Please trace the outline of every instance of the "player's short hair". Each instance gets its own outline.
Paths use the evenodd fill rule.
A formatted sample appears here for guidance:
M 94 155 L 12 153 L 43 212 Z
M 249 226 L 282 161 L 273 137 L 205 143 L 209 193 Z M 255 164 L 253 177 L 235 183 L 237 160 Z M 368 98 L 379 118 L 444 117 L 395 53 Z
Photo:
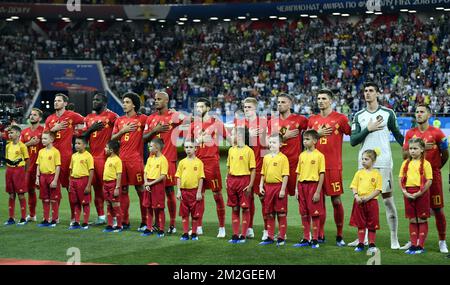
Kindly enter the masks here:
M 316 130 L 312 129 L 310 129 L 306 130 L 303 134 L 304 138 L 306 136 L 311 137 L 315 140 L 317 140 L 321 137 L 320 136 Z
M 164 147 L 164 143 L 162 139 L 160 138 L 155 138 L 151 140 L 151 143 L 157 144 L 160 150 L 162 150 Z
M 86 137 L 84 136 L 78 136 L 77 138 L 76 136 L 76 140 L 80 140 L 81 141 L 86 145 L 87 145 L 87 141 L 88 142 Z
M 126 92 L 122 97 L 122 99 L 128 98 L 129 99 L 133 102 L 135 112 L 138 112 L 140 108 L 141 103 L 139 95 L 133 92 Z
M 42 110 L 41 110 L 38 108 L 32 108 L 31 112 L 32 111 L 36 111 L 34 112 L 38 113 L 38 114 L 42 119 L 43 114 Z
M 370 157 L 373 162 L 375 162 L 377 158 L 377 156 L 378 156 L 376 151 L 372 149 L 369 149 L 365 150 L 362 154 L 364 155 L 365 154 Z
M 11 125 L 9 128 L 10 130 L 15 131 L 20 133 L 22 130 L 18 125 Z
M 210 100 L 204 97 L 202 97 L 198 99 L 196 103 L 203 103 L 207 106 L 206 107 L 212 108 L 210 107 L 212 106 Z
M 120 145 L 119 141 L 115 140 L 110 140 L 107 144 L 108 148 L 109 148 L 116 154 L 118 154 L 120 149 Z
M 69 102 L 69 97 L 66 95 L 62 93 L 58 93 L 55 95 L 55 99 L 56 97 L 60 97 L 62 98 L 64 102 Z
M 257 106 L 257 102 L 256 98 L 252 97 L 248 97 L 244 99 L 243 103 L 246 104 L 244 103 L 252 104 L 256 106 Z
M 416 111 L 418 107 L 422 107 L 427 108 L 425 109 L 429 112 L 427 113 L 430 113 L 431 115 L 432 111 L 429 105 L 428 104 L 424 104 L 422 103 L 416 106 Z
M 379 87 L 375 82 L 371 81 L 367 81 L 366 83 L 365 81 L 363 88 L 364 86 L 364 89 L 368 87 L 374 87 L 376 92 L 379 92 Z
M 169 100 L 170 98 L 167 92 L 163 91 L 157 91 L 156 90 L 155 95 L 158 94 L 163 94 L 165 98 Z
M 105 104 L 106 102 L 107 104 L 108 99 L 107 95 L 103 92 L 98 92 L 93 95 L 95 96 L 99 96 Z
M 425 143 L 423 139 L 419 138 L 411 138 L 408 142 L 409 145 L 414 144 L 419 144 L 422 149 L 425 150 Z
M 51 140 L 55 140 L 56 138 L 56 136 L 54 132 L 49 131 L 45 131 L 44 133 L 43 131 L 43 136 L 44 134 L 49 136 L 51 138 L 53 139 Z
M 293 95 L 286 93 L 281 93 L 277 95 L 278 99 L 280 97 L 288 98 L 292 103 L 293 105 L 296 101 L 295 100 L 295 98 Z
M 333 92 L 330 89 L 326 88 L 321 88 L 323 89 L 318 90 L 316 94 L 318 95 L 321 94 L 326 94 L 329 98 L 331 100 L 335 99 L 334 98 Z

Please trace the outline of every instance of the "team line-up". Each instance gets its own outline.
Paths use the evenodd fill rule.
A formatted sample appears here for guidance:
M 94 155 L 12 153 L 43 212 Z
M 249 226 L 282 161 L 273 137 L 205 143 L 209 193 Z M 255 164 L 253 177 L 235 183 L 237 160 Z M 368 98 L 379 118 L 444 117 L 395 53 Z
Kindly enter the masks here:
M 232 146 L 228 149 L 226 189 L 228 198 L 227 203 L 232 213 L 232 236 L 229 242 L 235 244 L 245 243 L 248 238 L 254 238 L 253 223 L 255 212 L 255 195 L 261 201 L 264 230 L 261 245 L 285 245 L 287 225 L 288 196 L 294 196 L 298 203 L 304 236 L 293 246 L 318 248 L 325 240 L 324 228 L 326 215 L 325 197 L 329 196 L 332 202 L 336 227 L 336 246 L 346 246 L 343 239 L 344 211 L 341 199 L 344 186 L 342 182 L 342 151 L 343 135 L 350 135 L 352 146 L 361 145 L 358 157 L 359 165 L 350 186 L 354 199 L 350 222 L 357 230 L 357 239 L 347 245 L 355 247 L 355 251 L 362 251 L 367 244 L 370 252 L 378 251 L 375 244 L 376 231 L 380 229 L 378 199 L 382 196 L 390 233 L 392 249 L 405 249 L 408 254 L 423 254 L 428 231 L 427 219 L 433 211 L 439 236 L 439 251 L 447 254 L 444 207 L 441 170 L 448 158 L 448 142 L 442 131 L 429 125 L 430 109 L 425 105 L 417 105 L 415 113 L 418 126 L 408 131 L 405 137 L 401 134 L 393 110 L 378 105 L 379 87 L 370 81 L 364 85 L 365 108 L 355 114 L 351 126 L 346 116 L 332 110 L 333 93 L 328 88 L 317 91 L 317 102 L 320 113 L 309 117 L 291 113 L 292 104 L 295 99 L 289 94 L 278 94 L 278 115 L 268 118 L 256 115 L 257 99 L 250 97 L 243 101 L 244 118 L 234 120 L 233 130 L 227 130 L 222 122 L 209 115 L 211 104 L 208 99 L 201 98 L 196 101 L 196 118 L 184 118 L 184 114 L 168 108 L 169 96 L 164 92 L 157 92 L 155 96 L 156 112 L 149 116 L 139 114 L 140 98 L 136 93 L 125 93 L 122 98 L 125 115 L 120 117 L 106 108 L 108 97 L 100 92 L 93 97 L 93 112 L 85 117 L 66 109 L 68 97 L 63 94 L 55 94 L 54 105 L 55 112 L 46 119 L 45 126 L 41 126 L 42 112 L 34 108 L 29 117 L 30 127 L 23 130 L 17 125 L 8 127 L 6 153 L 6 190 L 9 195 L 9 218 L 5 225 L 14 225 L 16 194 L 19 198 L 21 218 L 16 225 L 23 225 L 36 220 L 36 188 L 43 205 L 43 218 L 38 227 L 55 227 L 59 221 L 59 209 L 61 198 L 61 186 L 68 190 L 71 213 L 70 230 L 89 229 L 91 186 L 95 193 L 94 202 L 98 216 L 96 224 L 108 224 L 103 232 L 120 232 L 130 228 L 128 186 L 134 185 L 139 198 L 141 223 L 138 229 L 144 237 L 155 234 L 160 238 L 176 232 L 176 199 L 180 200 L 179 215 L 182 219 L 182 241 L 197 240 L 203 233 L 204 194 L 206 189 L 212 189 L 219 222 L 218 238 L 225 238 L 225 204 L 222 194 L 222 182 L 220 170 L 219 137 L 228 140 Z M 394 183 L 398 183 L 404 197 L 405 215 L 409 222 L 410 241 L 401 248 L 397 237 L 398 217 L 392 193 Z M 397 181 L 392 174 L 393 164 L 390 142 L 390 132 L 403 148 L 404 158 Z M 190 124 L 188 130 L 183 133 L 183 145 L 186 157 L 178 162 L 176 143 L 172 139 L 174 134 L 187 119 Z M 144 165 L 144 145 L 149 141 L 149 157 Z M 165 209 L 167 200 L 169 226 L 166 233 Z M 25 193 L 28 193 L 29 216 L 27 212 Z M 278 235 L 274 236 L 276 219 L 278 223 Z M 103 211 L 106 202 L 107 214 Z M 72 143 L 75 136 L 74 152 Z

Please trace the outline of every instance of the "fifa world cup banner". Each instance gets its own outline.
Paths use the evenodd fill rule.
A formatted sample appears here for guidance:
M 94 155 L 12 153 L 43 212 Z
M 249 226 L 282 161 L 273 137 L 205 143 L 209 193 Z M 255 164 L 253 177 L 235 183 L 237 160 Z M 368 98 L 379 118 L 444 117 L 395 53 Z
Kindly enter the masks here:
M 42 90 L 51 91 L 80 90 L 82 91 L 93 92 L 105 89 L 103 85 L 100 68 L 99 64 L 93 63 L 66 63 L 62 62 L 60 63 L 53 61 L 36 61 L 40 85 Z

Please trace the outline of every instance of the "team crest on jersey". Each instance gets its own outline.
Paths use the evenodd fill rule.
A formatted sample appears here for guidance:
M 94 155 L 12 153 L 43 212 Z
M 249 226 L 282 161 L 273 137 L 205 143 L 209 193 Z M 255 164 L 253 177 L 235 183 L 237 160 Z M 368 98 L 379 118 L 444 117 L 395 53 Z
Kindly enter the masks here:
M 52 160 L 52 156 L 50 156 L 49 155 L 48 160 Z
M 375 177 L 374 179 L 373 177 L 371 180 L 372 183 L 375 183 L 376 181 Z
M 299 127 L 299 123 L 297 123 L 296 126 L 297 129 Z
M 275 162 L 274 161 L 273 166 L 277 166 L 278 164 L 279 163 Z
M 315 164 L 316 162 L 317 161 L 313 160 L 312 159 L 311 164 Z
M 241 156 L 240 155 L 239 160 L 243 160 L 243 156 Z
M 18 151 L 17 150 L 15 154 L 18 155 L 21 153 Z
M 197 167 L 194 167 L 194 171 L 197 171 Z
M 159 163 L 157 166 L 156 164 L 156 168 L 160 168 L 160 167 Z
M 284 136 L 286 134 L 287 128 L 286 127 L 282 127 L 280 130 L 280 134 Z

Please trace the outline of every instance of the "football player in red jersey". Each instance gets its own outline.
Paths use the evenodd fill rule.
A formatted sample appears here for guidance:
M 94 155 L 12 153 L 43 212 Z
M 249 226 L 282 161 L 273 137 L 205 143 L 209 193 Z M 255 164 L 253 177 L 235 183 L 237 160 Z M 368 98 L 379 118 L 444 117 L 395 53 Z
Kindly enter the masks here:
M 250 218 L 249 227 L 246 234 L 248 238 L 254 238 L 253 224 L 255 209 L 254 198 L 253 193 L 257 195 L 261 201 L 264 224 L 263 240 L 267 239 L 267 218 L 264 212 L 264 196 L 259 193 L 259 187 L 261 176 L 261 172 L 264 155 L 269 152 L 267 145 L 267 118 L 257 115 L 257 100 L 252 97 L 246 97 L 243 102 L 243 106 L 245 119 L 241 120 L 235 119 L 235 127 L 247 127 L 249 130 L 250 139 L 249 140 L 249 146 L 253 149 L 256 161 L 256 171 L 255 180 L 253 186 L 253 192 L 249 197 Z
M 122 96 L 123 104 L 123 108 L 125 115 L 118 118 L 115 122 L 112 134 L 111 140 L 118 140 L 120 143 L 120 151 L 119 156 L 122 161 L 122 176 L 121 180 L 122 188 L 122 192 L 120 204 L 122 209 L 123 220 L 122 221 L 122 227 L 125 231 L 130 228 L 129 211 L 130 202 L 128 192 L 128 185 L 134 185 L 139 198 L 139 202 L 141 213 L 141 224 L 137 231 L 144 231 L 146 228 L 146 209 L 143 205 L 144 177 L 144 172 L 143 151 L 144 147 L 143 138 L 143 133 L 147 116 L 137 113 L 140 107 L 141 102 L 139 97 L 136 93 L 128 92 Z
M 336 242 L 337 246 L 344 246 L 345 244 L 342 237 L 343 233 L 344 214 L 344 210 L 341 199 L 343 193 L 342 176 L 342 154 L 343 134 L 351 135 L 351 127 L 348 118 L 344 115 L 332 110 L 333 92 L 328 89 L 322 89 L 317 92 L 317 102 L 320 112 L 320 114 L 310 116 L 308 122 L 308 127 L 316 130 L 319 134 L 320 138 L 316 146 L 319 151 L 325 155 L 326 159 L 326 167 L 325 178 L 323 186 L 324 193 L 331 198 L 334 210 L 334 218 L 337 229 Z M 322 213 L 320 221 L 319 242 L 324 242 L 324 228 L 326 217 L 326 213 Z
M 103 93 L 96 93 L 93 98 L 93 112 L 85 117 L 85 129 L 83 135 L 89 142 L 90 152 L 94 159 L 94 175 L 92 184 L 94 189 L 95 195 L 94 201 L 98 216 L 98 220 L 94 223 L 97 225 L 101 225 L 106 223 L 104 208 L 103 183 L 103 174 L 106 157 L 105 148 L 111 137 L 115 121 L 118 117 L 117 114 L 107 109 L 107 95 Z
M 441 130 L 430 125 L 429 120 L 432 115 L 431 108 L 427 105 L 421 104 L 416 107 L 415 115 L 416 121 L 418 126 L 407 131 L 403 146 L 404 156 L 405 160 L 409 155 L 408 151 L 409 147 L 408 141 L 413 138 L 421 138 L 425 143 L 425 159 L 431 163 L 433 178 L 430 190 L 430 207 L 434 214 L 439 237 L 439 248 L 441 253 L 448 253 L 446 241 L 446 218 L 443 210 L 444 204 L 443 186 L 442 183 L 441 169 L 446 163 L 449 157 L 447 137 Z M 408 244 L 402 248 L 408 247 L 409 249 L 410 244 Z
M 201 98 L 197 100 L 196 107 L 196 111 L 198 115 L 194 119 L 190 126 L 188 137 L 193 137 L 198 145 L 196 152 L 196 156 L 204 163 L 205 181 L 203 185 L 203 190 L 210 189 L 213 191 L 219 223 L 219 231 L 217 237 L 220 238 L 224 238 L 226 234 L 225 229 L 225 205 L 222 194 L 222 180 L 220 170 L 219 137 L 227 139 L 227 133 L 221 120 L 212 117 L 208 114 L 211 108 L 211 104 L 209 100 L 205 98 Z M 197 234 L 200 235 L 203 233 L 202 226 L 203 213 L 201 213 L 198 225 Z M 201 202 L 204 203 L 204 198 Z
M 29 121 L 31 126 L 23 130 L 21 134 L 21 141 L 27 146 L 29 155 L 30 156 L 28 169 L 26 173 L 26 183 L 28 190 L 28 202 L 29 210 L 30 214 L 26 217 L 27 222 L 36 221 L 36 194 L 35 190 L 36 170 L 37 166 L 36 161 L 38 156 L 39 150 L 43 148 L 41 141 L 42 134 L 44 130 L 44 127 L 40 125 L 40 122 L 43 114 L 41 110 L 36 108 L 33 108 L 29 116 Z
M 165 186 L 167 199 L 167 203 L 170 219 L 168 234 L 172 234 L 176 232 L 175 222 L 176 218 L 176 198 L 174 190 L 174 186 L 176 185 L 176 177 L 175 179 L 177 156 L 177 145 L 176 145 L 179 134 L 177 127 L 182 124 L 184 118 L 184 114 L 168 109 L 169 97 L 166 92 L 156 92 L 155 97 L 155 106 L 157 111 L 148 117 L 146 122 L 144 134 L 144 142 L 148 142 L 157 136 L 162 139 L 164 143 L 164 148 L 162 149 L 162 153 L 167 159 L 169 163 L 169 171 L 165 181 Z
M 59 93 L 55 95 L 54 104 L 55 114 L 48 116 L 45 122 L 45 127 L 44 132 L 49 131 L 55 133 L 55 139 L 53 145 L 60 152 L 61 160 L 61 165 L 59 179 L 61 186 L 66 188 L 68 192 L 69 183 L 70 169 L 69 169 L 71 158 L 73 151 L 72 144 L 72 140 L 75 133 L 76 129 L 83 128 L 77 126 L 84 124 L 84 117 L 80 115 L 80 114 L 70 110 L 66 110 L 69 99 L 66 95 Z M 71 226 L 74 220 L 74 206 L 70 202 L 71 214 Z
M 290 196 L 295 196 L 295 187 L 297 178 L 296 169 L 298 162 L 299 155 L 302 150 L 302 132 L 307 129 L 308 123 L 308 119 L 304 116 L 291 113 L 291 109 L 295 99 L 291 94 L 282 93 L 278 95 L 277 104 L 278 102 L 277 109 L 279 113 L 279 116 L 272 116 L 269 125 L 269 134 L 274 134 L 275 132 L 279 132 L 283 139 L 280 151 L 287 156 L 289 161 L 290 173 L 287 188 L 286 188 Z

